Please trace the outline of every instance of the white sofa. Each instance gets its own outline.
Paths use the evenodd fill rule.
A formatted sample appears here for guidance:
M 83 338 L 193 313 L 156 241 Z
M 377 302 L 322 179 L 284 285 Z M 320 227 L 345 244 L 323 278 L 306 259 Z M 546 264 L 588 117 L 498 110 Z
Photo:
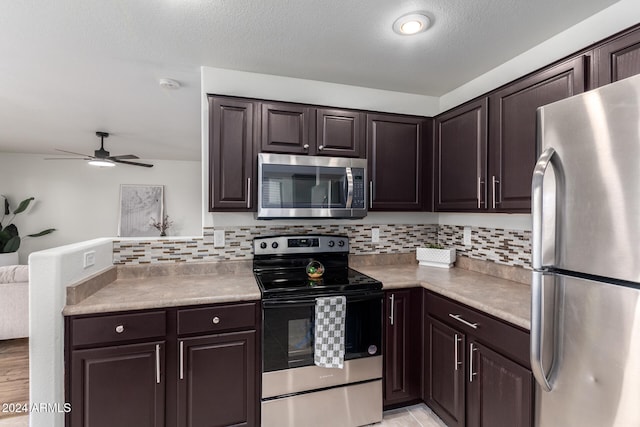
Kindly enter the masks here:
M 29 290 L 28 265 L 15 265 L 13 266 L 4 266 L 0 267 L 0 340 L 28 337 L 29 333 Z

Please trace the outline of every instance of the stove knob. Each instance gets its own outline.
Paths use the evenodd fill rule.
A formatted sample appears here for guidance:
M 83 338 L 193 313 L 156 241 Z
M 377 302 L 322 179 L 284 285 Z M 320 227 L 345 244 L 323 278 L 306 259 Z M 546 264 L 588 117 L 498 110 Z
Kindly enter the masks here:
M 338 243 L 339 247 L 343 247 L 345 244 L 346 243 L 342 240 L 338 241 Z
M 271 245 L 273 249 L 274 249 L 278 248 L 278 244 L 277 242 L 273 242 Z
M 330 247 L 334 247 L 335 246 L 335 242 L 332 240 L 331 239 L 328 243 L 329 248 Z
M 265 242 L 261 242 L 263 243 L 260 243 L 260 248 L 262 249 L 266 249 L 267 245 Z

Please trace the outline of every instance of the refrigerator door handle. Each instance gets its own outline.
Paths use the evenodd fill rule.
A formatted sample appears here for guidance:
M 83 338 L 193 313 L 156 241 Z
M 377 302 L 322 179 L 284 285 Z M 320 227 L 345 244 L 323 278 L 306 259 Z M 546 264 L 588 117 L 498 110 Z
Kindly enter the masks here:
M 553 388 L 543 365 L 543 348 L 544 338 L 543 333 L 545 325 L 544 312 L 545 307 L 544 300 L 543 273 L 538 271 L 534 271 L 532 281 L 531 325 L 530 338 L 530 356 L 531 366 L 534 377 L 544 391 L 550 392 Z
M 534 270 L 542 268 L 542 240 L 543 232 L 542 228 L 543 220 L 543 182 L 546 171 L 555 153 L 554 147 L 548 147 L 539 158 L 534 169 L 532 180 L 532 218 L 533 222 L 532 233 L 532 266 Z

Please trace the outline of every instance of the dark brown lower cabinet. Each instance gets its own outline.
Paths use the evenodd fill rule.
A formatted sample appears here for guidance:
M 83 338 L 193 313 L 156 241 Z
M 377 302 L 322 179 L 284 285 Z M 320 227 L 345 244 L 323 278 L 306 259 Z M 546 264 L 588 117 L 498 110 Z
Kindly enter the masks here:
M 99 427 L 128 426 L 152 427 L 164 425 L 165 401 L 165 382 L 163 374 L 165 341 L 153 342 L 74 351 L 71 358 L 71 369 L 73 370 L 70 419 L 73 426 Z
M 421 367 L 420 331 L 421 301 L 422 288 L 391 290 L 385 293 L 384 362 L 384 407 L 391 407 L 418 401 L 420 397 Z
M 440 417 L 448 427 L 461 427 L 465 425 L 465 368 L 466 364 L 465 355 L 465 337 L 463 333 L 438 320 L 431 316 L 427 315 L 425 326 L 426 341 L 425 356 L 425 401 Z
M 255 302 L 227 304 L 67 317 L 65 321 L 66 359 L 66 399 L 72 406 L 65 423 L 72 427 L 152 427 L 173 426 L 184 427 L 259 426 L 259 343 L 256 338 L 256 329 L 259 323 L 259 305 Z
M 529 334 L 525 331 L 451 300 L 425 290 L 424 295 L 425 327 L 424 332 L 424 400 L 449 427 L 532 427 L 533 389 L 533 377 L 528 365 Z
M 469 344 L 469 385 L 467 394 L 468 398 L 467 409 L 468 407 L 467 427 L 523 427 L 531 425 L 532 415 L 532 409 L 531 404 L 533 383 L 531 371 L 521 366 L 478 342 L 472 340 Z
M 256 389 L 255 331 L 248 331 L 200 337 L 179 339 L 180 363 L 178 398 L 180 426 L 252 426 L 257 424 L 255 404 L 247 400 L 247 396 L 255 396 Z

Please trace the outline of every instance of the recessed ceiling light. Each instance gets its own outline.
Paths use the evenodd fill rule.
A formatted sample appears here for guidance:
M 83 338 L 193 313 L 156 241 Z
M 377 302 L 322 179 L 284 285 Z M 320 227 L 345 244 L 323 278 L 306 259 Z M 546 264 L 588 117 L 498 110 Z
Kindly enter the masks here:
M 393 27 L 394 32 L 401 35 L 414 35 L 426 31 L 430 24 L 430 18 L 422 13 L 415 13 L 406 14 L 400 17 L 394 22 Z
M 88 164 L 93 166 L 104 167 L 112 167 L 116 166 L 115 162 L 109 160 L 103 159 L 95 159 L 88 161 Z

